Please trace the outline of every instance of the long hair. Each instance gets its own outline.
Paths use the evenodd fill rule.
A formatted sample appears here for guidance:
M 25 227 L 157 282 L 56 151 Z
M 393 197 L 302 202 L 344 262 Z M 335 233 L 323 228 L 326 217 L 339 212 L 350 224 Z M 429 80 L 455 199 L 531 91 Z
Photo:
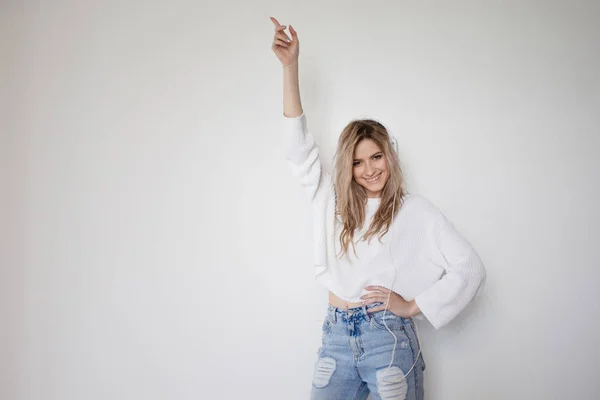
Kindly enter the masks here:
M 390 142 L 390 136 L 386 128 L 380 122 L 370 119 L 358 119 L 350 122 L 343 130 L 339 138 L 335 159 L 334 169 L 336 202 L 336 215 L 341 221 L 343 226 L 340 236 L 341 253 L 337 255 L 342 256 L 348 252 L 349 245 L 352 244 L 355 256 L 354 237 L 355 230 L 362 227 L 366 218 L 365 211 L 368 196 L 366 190 L 354 180 L 353 171 L 354 152 L 356 147 L 362 140 L 369 139 L 375 142 L 383 153 L 389 176 L 382 192 L 380 204 L 363 239 L 370 241 L 375 235 L 379 234 L 379 241 L 387 233 L 390 228 L 392 220 L 392 210 L 397 214 L 405 197 L 404 180 L 398 157 Z

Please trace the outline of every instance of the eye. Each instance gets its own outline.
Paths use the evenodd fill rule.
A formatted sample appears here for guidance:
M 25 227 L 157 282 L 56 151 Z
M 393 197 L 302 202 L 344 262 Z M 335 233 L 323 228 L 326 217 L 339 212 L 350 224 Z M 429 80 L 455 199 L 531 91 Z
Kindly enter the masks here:
M 374 159 L 378 160 L 382 158 L 382 155 L 380 154 L 378 155 L 377 155 L 373 157 Z
M 354 163 L 353 161 L 353 166 L 358 166 L 360 163 L 360 161 L 355 161 Z

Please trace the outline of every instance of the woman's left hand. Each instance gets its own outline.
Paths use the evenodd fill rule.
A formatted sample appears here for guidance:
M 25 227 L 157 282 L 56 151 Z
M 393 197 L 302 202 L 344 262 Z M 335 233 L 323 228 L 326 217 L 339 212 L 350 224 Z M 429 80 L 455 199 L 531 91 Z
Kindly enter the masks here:
M 379 286 L 368 286 L 364 289 L 370 292 L 360 297 L 365 305 L 376 303 L 384 303 L 380 305 L 372 308 L 367 312 L 372 313 L 385 310 L 386 308 L 386 304 L 389 295 L 389 301 L 387 310 L 400 317 L 409 318 L 419 313 L 420 309 L 414 300 L 410 301 L 406 301 L 402 296 L 386 288 Z

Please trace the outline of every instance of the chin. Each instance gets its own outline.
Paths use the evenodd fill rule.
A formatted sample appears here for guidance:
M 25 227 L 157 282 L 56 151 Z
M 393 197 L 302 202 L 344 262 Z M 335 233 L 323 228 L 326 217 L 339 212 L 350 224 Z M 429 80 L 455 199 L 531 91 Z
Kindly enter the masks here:
M 377 193 L 378 197 L 380 197 L 382 193 L 383 189 L 383 185 L 382 187 L 373 188 L 369 188 L 369 191 L 373 193 Z

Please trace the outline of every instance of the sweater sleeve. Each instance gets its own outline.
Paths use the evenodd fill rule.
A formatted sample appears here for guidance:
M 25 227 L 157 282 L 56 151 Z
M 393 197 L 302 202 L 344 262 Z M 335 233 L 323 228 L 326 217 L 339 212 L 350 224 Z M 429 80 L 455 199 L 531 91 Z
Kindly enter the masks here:
M 470 244 L 454 227 L 440 211 L 435 210 L 436 226 L 434 240 L 434 258 L 444 268 L 445 272 L 441 279 L 416 297 L 415 301 L 423 314 L 429 321 L 435 329 L 439 329 L 447 324 L 459 314 L 475 296 L 481 292 L 485 283 L 486 273 L 479 256 Z
M 291 169 L 293 175 L 298 178 L 308 197 L 313 202 L 324 195 L 326 191 L 330 189 L 331 183 L 331 176 L 323 170 L 319 155 L 319 150 L 314 138 L 308 129 L 306 117 L 303 112 L 301 116 L 295 117 L 288 117 L 284 116 L 284 136 L 283 140 L 284 144 L 285 157 Z

